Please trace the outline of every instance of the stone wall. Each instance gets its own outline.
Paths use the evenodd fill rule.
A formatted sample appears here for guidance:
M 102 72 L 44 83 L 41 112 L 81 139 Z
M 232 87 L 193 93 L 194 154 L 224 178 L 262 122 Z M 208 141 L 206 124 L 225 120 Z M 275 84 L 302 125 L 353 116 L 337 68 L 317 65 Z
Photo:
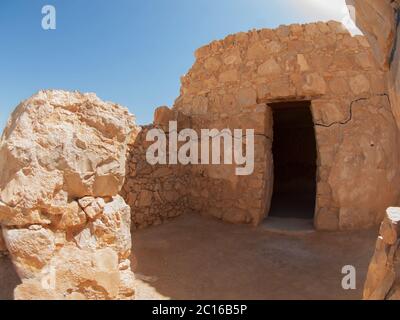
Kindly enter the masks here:
M 174 109 L 192 117 L 192 126 L 197 129 L 204 128 L 254 128 L 256 133 L 256 161 L 254 175 L 240 177 L 235 175 L 232 166 L 193 166 L 192 206 L 204 214 L 214 215 L 227 221 L 258 224 L 268 212 L 273 183 L 273 163 L 271 151 L 272 129 L 271 108 L 267 105 L 272 102 L 310 100 L 315 125 L 318 153 L 318 179 L 315 224 L 318 229 L 354 229 L 379 223 L 386 207 L 397 203 L 399 193 L 396 187 L 399 181 L 399 140 L 384 81 L 384 74 L 375 63 L 369 45 L 363 36 L 352 37 L 337 21 L 302 25 L 283 26 L 275 30 L 266 29 L 232 35 L 196 50 L 196 63 L 182 79 L 181 95 L 176 101 Z
M 310 101 L 315 128 L 318 152 L 317 193 L 315 216 L 315 227 L 320 230 L 357 229 L 379 223 L 386 208 L 398 204 L 399 191 L 396 187 L 400 181 L 399 170 L 399 138 L 384 80 L 385 74 L 376 64 L 367 41 L 363 36 L 352 37 L 338 22 L 283 26 L 275 30 L 265 29 L 235 34 L 198 49 L 195 54 L 196 62 L 182 80 L 181 92 L 172 109 L 162 108 L 157 111 L 155 124 L 167 126 L 168 120 L 178 119 L 178 125 L 183 128 L 193 128 L 200 134 L 200 129 L 255 129 L 255 164 L 254 173 L 248 176 L 239 176 L 235 174 L 236 165 L 187 165 L 185 170 L 179 165 L 151 168 L 140 161 L 139 177 L 146 177 L 138 183 L 136 178 L 128 178 L 126 191 L 131 193 L 128 200 L 135 212 L 141 212 L 136 225 L 160 222 L 163 216 L 169 216 L 170 207 L 164 212 L 161 200 L 154 201 L 157 193 L 164 188 L 160 178 L 153 175 L 162 175 L 166 182 L 176 175 L 185 187 L 185 205 L 177 205 L 178 212 L 195 211 L 201 214 L 214 216 L 229 222 L 259 224 L 269 212 L 270 202 L 273 191 L 273 156 L 271 150 L 273 138 L 272 110 L 268 103 L 284 101 Z M 133 158 L 144 159 L 143 143 L 141 139 L 132 150 Z M 147 185 L 145 192 L 139 193 L 140 184 Z M 179 197 L 177 193 L 171 199 Z
M 135 228 L 143 228 L 152 225 L 157 225 L 168 219 L 175 217 L 190 211 L 189 206 L 188 199 L 190 176 L 190 171 L 188 167 L 177 165 L 150 165 L 146 159 L 146 150 L 152 142 L 146 141 L 146 136 L 149 130 L 160 127 L 157 125 L 143 126 L 141 130 L 132 140 L 132 142 L 129 146 L 129 154 L 127 162 L 127 177 L 121 193 L 132 208 L 132 226 Z

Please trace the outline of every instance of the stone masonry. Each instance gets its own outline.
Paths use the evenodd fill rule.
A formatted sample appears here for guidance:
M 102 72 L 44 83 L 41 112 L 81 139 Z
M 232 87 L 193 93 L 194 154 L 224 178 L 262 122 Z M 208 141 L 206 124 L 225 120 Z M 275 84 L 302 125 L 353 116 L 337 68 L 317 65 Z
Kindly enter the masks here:
M 340 230 L 364 228 L 381 222 L 386 207 L 396 205 L 399 197 L 399 137 L 382 71 L 375 61 L 367 40 L 361 36 L 353 37 L 337 22 L 284 26 L 274 30 L 266 29 L 234 34 L 198 49 L 194 65 L 182 79 L 181 93 L 172 109 L 161 107 L 156 112 L 154 126 L 167 126 L 169 120 L 178 120 L 178 127 L 192 128 L 198 131 L 203 128 L 255 129 L 255 172 L 248 176 L 236 176 L 233 165 L 187 165 L 163 166 L 151 169 L 141 164 L 143 172 L 137 171 L 137 175 L 126 179 L 125 197 L 133 212 L 146 212 L 135 224 L 158 223 L 168 216 L 171 200 L 178 209 L 173 215 L 189 211 L 212 216 L 234 223 L 247 223 L 257 225 L 268 215 L 273 187 L 273 158 L 271 150 L 273 135 L 273 123 L 270 103 L 286 101 L 310 101 L 317 142 L 317 191 L 314 223 L 317 230 Z M 136 148 L 131 149 L 132 167 L 136 166 L 137 159 L 143 159 L 144 150 L 140 151 Z M 174 194 L 170 196 L 170 201 L 160 199 L 158 194 L 174 189 Z M 178 186 L 172 188 L 172 184 L 161 182 L 160 179 L 172 179 L 177 176 Z M 153 186 L 139 193 L 143 176 L 143 185 Z M 179 185 L 185 190 L 183 194 L 178 193 Z M 150 199 L 159 199 L 153 203 Z

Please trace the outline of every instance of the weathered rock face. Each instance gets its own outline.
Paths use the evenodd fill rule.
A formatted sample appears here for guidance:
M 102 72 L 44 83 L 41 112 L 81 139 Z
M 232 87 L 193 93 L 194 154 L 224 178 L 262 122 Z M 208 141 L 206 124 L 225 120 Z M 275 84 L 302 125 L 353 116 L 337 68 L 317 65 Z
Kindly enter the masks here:
M 399 45 L 400 41 L 399 23 L 400 19 L 400 0 L 346 0 L 347 4 L 351 5 L 355 7 L 355 21 L 357 25 L 364 33 L 373 49 L 374 55 L 381 69 L 388 72 L 386 78 L 394 115 L 397 121 L 397 124 L 400 128 L 400 49 Z
M 131 248 L 130 225 L 130 208 L 118 194 L 124 181 L 127 144 L 131 131 L 135 129 L 134 118 L 122 106 L 103 102 L 93 94 L 72 93 L 61 91 L 42 91 L 20 104 L 11 116 L 0 142 L 0 220 L 3 230 L 4 241 L 23 284 L 16 289 L 16 298 L 25 299 L 49 298 L 60 299 L 69 298 L 104 299 L 133 298 L 133 287 L 126 287 L 133 279 L 128 260 Z M 43 285 L 49 278 L 51 283 L 50 287 Z
M 381 225 L 379 234 L 376 245 L 375 251 L 369 267 L 364 289 L 364 299 L 369 300 L 384 300 L 382 299 L 396 300 L 400 300 L 400 284 L 399 280 L 400 270 L 400 250 L 399 246 L 400 240 L 400 208 L 388 208 L 386 216 Z
M 396 119 L 398 128 L 400 125 L 400 56 L 399 41 L 400 34 L 399 30 L 400 12 L 400 1 L 396 0 L 382 0 L 378 1 L 370 0 L 346 0 L 347 3 L 354 6 L 356 10 L 355 22 L 366 36 L 373 49 L 374 55 L 381 69 L 387 71 L 386 78 L 392 111 Z M 398 280 L 399 274 L 399 261 L 400 256 L 398 247 L 399 241 L 399 232 L 400 208 L 389 208 L 385 219 L 381 225 L 380 234 L 377 241 L 375 252 L 370 265 L 364 289 L 364 299 L 400 299 L 400 285 Z

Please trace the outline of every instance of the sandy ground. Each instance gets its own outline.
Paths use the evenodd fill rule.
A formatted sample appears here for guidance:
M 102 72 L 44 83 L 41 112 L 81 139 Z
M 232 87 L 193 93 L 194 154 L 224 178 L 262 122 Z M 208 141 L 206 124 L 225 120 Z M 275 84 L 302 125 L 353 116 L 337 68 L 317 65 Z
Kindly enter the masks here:
M 137 298 L 142 299 L 157 299 L 161 298 L 178 299 L 361 299 L 362 289 L 369 261 L 372 255 L 377 234 L 376 229 L 350 233 L 308 233 L 304 235 L 281 235 L 269 232 L 263 227 L 256 228 L 247 226 L 225 224 L 217 220 L 193 215 L 185 215 L 160 226 L 134 231 L 133 242 L 135 254 L 134 270 L 137 276 Z M 13 288 L 20 282 L 7 258 L 0 258 L 0 299 L 11 299 Z M 344 265 L 353 265 L 357 271 L 357 290 L 343 290 L 341 286 L 342 277 L 341 270 Z
M 137 262 L 135 271 L 150 288 L 163 296 L 173 299 L 361 299 L 363 286 L 369 262 L 374 250 L 377 233 L 377 229 L 348 233 L 324 233 L 316 232 L 302 236 L 281 235 L 269 232 L 262 227 L 258 228 L 226 224 L 216 220 L 193 215 L 185 215 L 158 227 L 135 231 L 133 240 Z M 357 290 L 343 290 L 341 284 L 343 276 L 340 271 L 344 265 L 353 265 L 357 271 Z M 144 293 L 140 291 L 139 298 Z

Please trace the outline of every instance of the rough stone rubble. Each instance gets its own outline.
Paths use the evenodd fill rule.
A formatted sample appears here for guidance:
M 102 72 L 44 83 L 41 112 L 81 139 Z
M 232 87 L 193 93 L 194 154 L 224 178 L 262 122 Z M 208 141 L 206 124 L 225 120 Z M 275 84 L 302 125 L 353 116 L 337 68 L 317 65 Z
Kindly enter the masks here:
M 380 68 L 386 72 L 385 77 L 385 84 L 387 85 L 392 111 L 396 119 L 398 128 L 400 125 L 400 52 L 399 41 L 400 34 L 399 30 L 400 24 L 400 1 L 396 0 L 346 0 L 347 4 L 354 6 L 356 14 L 355 21 L 359 28 L 363 31 L 371 46 L 376 60 Z M 375 252 L 371 261 L 364 289 L 364 299 L 375 299 L 377 300 L 388 299 L 400 300 L 399 267 L 400 256 L 399 245 L 399 230 L 400 208 L 388 208 L 386 217 L 382 223 L 376 245 Z M 398 189 L 398 186 L 393 187 Z
M 135 128 L 134 119 L 125 108 L 115 104 L 103 102 L 93 94 L 72 93 L 61 91 L 42 91 L 18 105 L 8 122 L 0 143 L 0 222 L 5 245 L 23 283 L 15 289 L 15 299 L 130 299 L 134 297 L 133 286 L 134 276 L 130 269 L 131 238 L 130 233 L 130 208 L 118 194 L 124 181 L 127 143 L 131 133 Z
M 382 300 L 386 299 L 393 300 L 400 300 L 400 284 L 399 280 L 400 272 L 400 250 L 399 246 L 400 242 L 400 208 L 388 208 L 386 216 L 381 225 L 376 245 L 375 251 L 369 266 L 367 277 L 364 288 L 364 299 L 369 300 Z

